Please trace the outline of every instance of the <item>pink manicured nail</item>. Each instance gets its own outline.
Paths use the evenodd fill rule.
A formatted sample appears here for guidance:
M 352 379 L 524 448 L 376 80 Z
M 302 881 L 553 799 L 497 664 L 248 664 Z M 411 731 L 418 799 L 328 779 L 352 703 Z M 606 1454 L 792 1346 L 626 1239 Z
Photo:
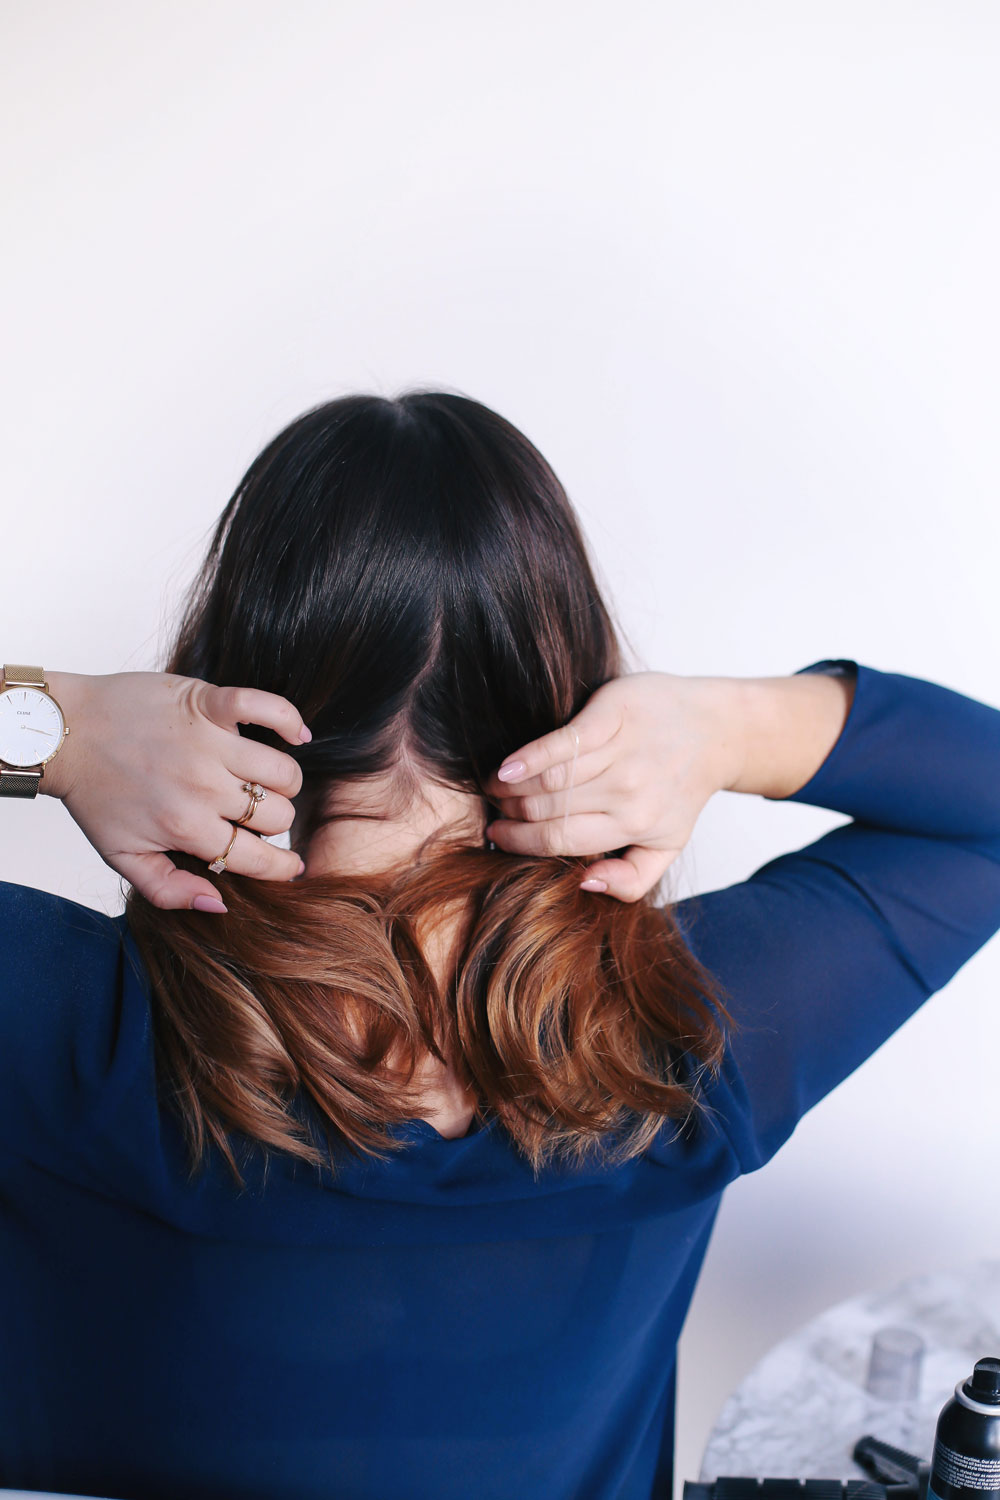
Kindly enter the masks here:
M 608 888 L 607 882 L 596 878 L 590 878 L 581 883 L 580 889 L 595 892 L 606 892 Z
M 307 743 L 311 741 L 312 737 L 312 733 L 307 726 L 303 726 L 299 738 L 299 743 Z
M 499 780 L 506 782 L 515 781 L 521 778 L 527 769 L 525 763 L 516 760 L 502 764 L 497 773 Z
M 228 910 L 221 900 L 204 894 L 197 894 L 192 902 L 192 908 L 201 911 L 223 914 Z
M 304 861 L 300 856 L 299 863 L 299 868 L 296 875 L 300 876 L 304 873 L 306 869 L 306 865 Z

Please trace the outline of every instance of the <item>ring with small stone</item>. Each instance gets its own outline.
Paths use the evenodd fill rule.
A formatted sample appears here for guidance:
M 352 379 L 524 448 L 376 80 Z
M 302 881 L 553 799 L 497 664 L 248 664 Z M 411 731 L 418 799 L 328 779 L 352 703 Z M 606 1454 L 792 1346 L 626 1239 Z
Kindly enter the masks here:
M 212 873 L 221 874 L 227 869 L 227 859 L 232 849 L 237 836 L 238 828 L 233 824 L 233 833 L 228 845 L 224 853 L 213 860 L 208 864 L 208 868 Z
M 259 803 L 266 797 L 267 791 L 260 783 L 243 782 L 242 790 L 248 793 L 250 798 L 247 808 L 239 819 L 235 820 L 236 826 L 248 824 L 253 816 Z

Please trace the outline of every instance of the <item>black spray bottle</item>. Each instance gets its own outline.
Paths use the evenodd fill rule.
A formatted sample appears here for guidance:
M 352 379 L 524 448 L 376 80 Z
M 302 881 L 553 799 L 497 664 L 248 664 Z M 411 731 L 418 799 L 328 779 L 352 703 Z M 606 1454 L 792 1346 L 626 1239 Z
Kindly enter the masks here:
M 1000 1500 L 1000 1358 L 983 1358 L 976 1362 L 972 1376 L 956 1385 L 955 1395 L 943 1408 L 938 1419 L 926 1500 Z

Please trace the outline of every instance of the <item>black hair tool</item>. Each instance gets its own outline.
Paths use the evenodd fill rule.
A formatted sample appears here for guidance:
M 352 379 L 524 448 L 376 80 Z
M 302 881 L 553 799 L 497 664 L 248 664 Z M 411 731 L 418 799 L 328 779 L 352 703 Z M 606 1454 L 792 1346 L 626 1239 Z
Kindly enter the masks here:
M 929 1464 L 870 1435 L 858 1439 L 852 1454 L 855 1461 L 872 1476 L 868 1479 L 789 1478 L 722 1476 L 711 1482 L 683 1481 L 683 1500 L 926 1500 Z

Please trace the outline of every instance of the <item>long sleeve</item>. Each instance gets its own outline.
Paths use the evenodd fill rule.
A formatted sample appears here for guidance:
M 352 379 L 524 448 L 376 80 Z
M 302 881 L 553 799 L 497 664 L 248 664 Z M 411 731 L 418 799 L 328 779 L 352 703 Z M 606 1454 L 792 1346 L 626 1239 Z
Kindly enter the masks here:
M 865 1060 L 1000 929 L 1000 710 L 931 681 L 876 669 L 848 659 L 828 659 L 799 670 L 854 672 L 856 693 L 840 736 L 815 775 L 788 799 L 848 814 L 853 820 L 800 849 L 767 861 L 745 881 L 677 903 L 677 915 L 693 949 L 721 984 L 724 999 L 737 1024 L 729 1039 L 721 1077 L 709 1092 L 744 1173 L 764 1164 L 791 1134 L 800 1118 Z
M 83 1116 L 107 1085 L 109 1068 L 119 1040 L 122 957 L 120 922 L 61 896 L 15 883 L 0 882 L 0 916 L 7 939 L 0 983 L 0 1153 L 48 1158 L 65 1151 Z

